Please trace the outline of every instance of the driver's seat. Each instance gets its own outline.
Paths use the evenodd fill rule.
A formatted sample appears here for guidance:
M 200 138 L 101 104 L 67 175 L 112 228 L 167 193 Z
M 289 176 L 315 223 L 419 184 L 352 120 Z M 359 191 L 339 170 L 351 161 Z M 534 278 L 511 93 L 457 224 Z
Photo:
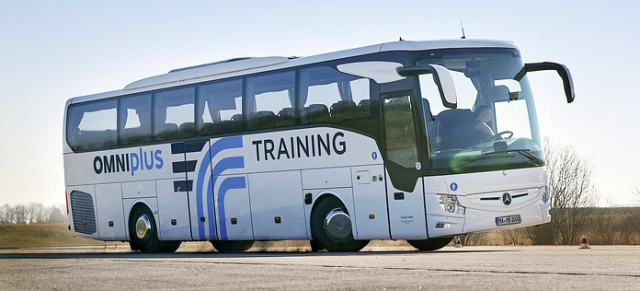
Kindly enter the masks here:
M 436 150 L 458 149 L 467 148 L 470 144 L 468 139 L 473 129 L 474 114 L 472 113 L 470 109 L 453 109 L 449 110 L 443 111 L 437 115 L 436 120 L 438 124 L 438 128 L 437 132 L 438 136 L 438 145 Z

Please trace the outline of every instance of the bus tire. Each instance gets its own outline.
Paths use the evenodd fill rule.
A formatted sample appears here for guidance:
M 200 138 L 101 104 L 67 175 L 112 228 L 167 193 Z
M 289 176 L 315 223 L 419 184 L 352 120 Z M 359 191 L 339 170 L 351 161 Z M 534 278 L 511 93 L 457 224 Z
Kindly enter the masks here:
M 140 249 L 140 248 L 134 240 L 133 239 L 129 241 L 130 247 L 132 251 L 135 251 Z
M 150 210 L 145 206 L 141 206 L 136 208 L 135 209 L 131 217 L 129 226 L 131 242 L 130 243 L 132 249 L 137 249 L 144 253 L 155 253 L 160 251 L 160 242 L 157 235 L 157 231 L 154 217 Z
M 414 247 L 421 251 L 432 251 L 440 249 L 444 247 L 450 243 L 453 237 L 443 237 L 439 238 L 432 238 L 424 240 L 407 240 L 408 243 Z
M 181 241 L 160 241 L 160 250 L 158 251 L 165 253 L 170 253 L 174 252 L 180 247 L 181 243 Z
M 140 206 L 135 208 L 131 217 L 129 225 L 130 235 L 131 240 L 129 241 L 132 250 L 139 250 L 143 253 L 156 253 L 161 252 L 165 253 L 174 252 L 179 248 L 181 241 L 159 241 L 157 233 L 157 226 L 152 212 L 145 206 Z
M 315 249 L 325 249 L 331 252 L 356 252 L 362 249 L 368 244 L 369 240 L 355 240 L 353 236 L 351 219 L 346 208 L 337 197 L 331 196 L 320 201 L 314 208 L 311 214 L 311 225 L 312 241 L 317 245 Z
M 317 241 L 313 240 L 310 240 L 311 251 L 313 252 L 317 252 L 323 250 L 323 248 L 319 245 Z
M 211 243 L 215 249 L 219 252 L 224 253 L 238 253 L 246 251 L 250 249 L 253 245 L 255 241 L 211 241 Z

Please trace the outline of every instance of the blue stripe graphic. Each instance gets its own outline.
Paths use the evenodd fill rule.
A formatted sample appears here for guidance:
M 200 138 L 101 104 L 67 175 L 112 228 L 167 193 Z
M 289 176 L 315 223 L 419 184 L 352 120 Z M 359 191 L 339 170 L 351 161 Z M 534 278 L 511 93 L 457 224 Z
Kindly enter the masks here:
M 229 157 L 221 160 L 215 165 L 212 171 L 212 181 L 211 185 L 215 186 L 218 178 L 221 173 L 227 170 L 234 169 L 239 169 L 244 168 L 244 161 L 243 157 Z M 207 195 L 207 201 L 209 221 L 209 226 L 210 232 L 215 232 L 215 223 L 213 222 L 214 212 L 213 213 L 214 206 L 214 202 L 213 195 Z M 224 211 L 224 201 L 219 199 L 218 202 L 218 207 L 219 211 Z M 222 225 L 224 225 L 224 216 L 221 216 L 221 220 L 218 220 L 222 223 L 221 228 L 221 234 L 226 236 L 226 232 L 222 232 Z M 220 197 L 220 192 L 223 190 L 218 190 L 218 197 Z M 224 182 L 227 180 L 223 180 L 223 184 Z
M 220 139 L 214 143 L 205 155 L 202 161 L 198 175 L 196 195 L 198 217 L 204 217 L 203 196 L 204 181 L 208 180 L 209 186 L 206 194 L 207 200 L 207 213 L 210 238 L 215 239 L 216 230 L 215 223 L 215 219 L 213 195 L 213 189 L 219 175 L 228 169 L 244 168 L 244 160 L 243 156 L 226 158 L 221 160 L 213 167 L 211 175 L 206 179 L 206 172 L 210 168 L 212 160 L 221 152 L 225 150 L 243 147 L 242 137 L 238 136 L 236 137 L 229 137 Z M 205 227 L 205 223 L 198 219 L 199 236 L 201 240 L 206 240 Z M 220 211 L 224 211 L 224 201 L 218 203 Z M 226 226 L 222 235 L 226 238 Z M 220 221 L 224 223 L 224 219 Z M 223 229 L 221 225 L 221 230 Z
M 246 188 L 246 182 L 244 177 L 231 177 L 222 181 L 218 192 L 219 217 L 220 224 L 221 240 L 227 240 L 226 222 L 225 211 L 223 204 L 224 204 L 224 199 L 228 191 L 234 189 L 242 189 Z
M 203 217 L 203 205 L 202 201 L 203 183 L 205 180 L 205 176 L 207 171 L 210 167 L 211 161 L 210 154 L 212 149 L 209 149 L 202 160 L 200 169 L 198 173 L 196 192 L 197 211 L 198 219 L 198 224 L 199 234 L 200 240 L 206 240 L 204 223 L 200 219 L 200 217 Z M 207 195 L 211 195 L 208 193 L 212 191 L 211 186 L 209 186 Z M 211 237 L 214 237 L 215 232 L 210 234 Z

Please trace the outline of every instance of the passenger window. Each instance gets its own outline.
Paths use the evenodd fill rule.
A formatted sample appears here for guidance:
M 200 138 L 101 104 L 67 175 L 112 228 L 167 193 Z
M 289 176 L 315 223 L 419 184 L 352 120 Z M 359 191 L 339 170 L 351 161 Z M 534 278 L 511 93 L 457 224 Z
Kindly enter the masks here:
M 259 76 L 247 79 L 247 84 L 246 101 L 248 117 L 248 123 L 249 129 L 262 129 L 294 125 L 295 121 L 294 107 L 295 101 L 295 94 L 294 90 L 295 84 L 295 71 L 284 72 Z
M 195 135 L 194 110 L 194 103 L 195 87 L 189 87 L 161 92 L 155 94 L 154 115 L 154 134 L 157 140 L 164 140 L 191 137 Z
M 370 80 L 342 73 L 328 66 L 303 69 L 300 72 L 300 102 L 303 106 L 301 113 L 302 122 L 306 124 L 313 123 L 340 123 L 346 121 L 367 118 L 371 117 L 370 100 Z
M 119 135 L 121 144 L 133 144 L 151 141 L 152 139 L 151 112 L 151 94 L 138 96 L 121 98 L 119 106 Z
M 196 125 L 199 134 L 204 135 L 238 132 L 242 130 L 242 79 L 224 82 L 199 86 L 196 107 Z
M 66 133 L 67 137 L 67 141 L 71 148 L 75 150 L 86 150 L 113 146 L 117 145 L 117 100 L 106 100 L 108 101 L 95 102 L 76 105 L 71 105 L 68 110 Z

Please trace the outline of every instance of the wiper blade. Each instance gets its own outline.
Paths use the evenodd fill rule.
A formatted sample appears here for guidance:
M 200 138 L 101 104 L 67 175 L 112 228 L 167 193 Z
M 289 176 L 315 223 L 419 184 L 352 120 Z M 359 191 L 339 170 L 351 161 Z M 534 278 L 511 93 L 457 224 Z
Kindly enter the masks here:
M 539 165 L 544 165 L 544 161 L 536 156 L 530 153 L 530 149 L 506 149 L 506 150 L 487 152 L 483 153 L 483 155 L 490 155 L 504 153 L 509 153 L 516 152 L 527 158 L 532 161 Z

